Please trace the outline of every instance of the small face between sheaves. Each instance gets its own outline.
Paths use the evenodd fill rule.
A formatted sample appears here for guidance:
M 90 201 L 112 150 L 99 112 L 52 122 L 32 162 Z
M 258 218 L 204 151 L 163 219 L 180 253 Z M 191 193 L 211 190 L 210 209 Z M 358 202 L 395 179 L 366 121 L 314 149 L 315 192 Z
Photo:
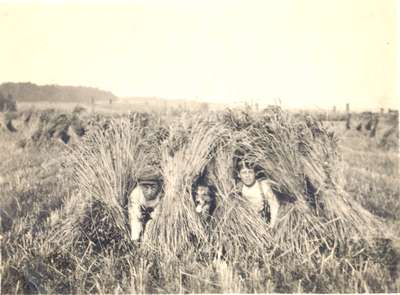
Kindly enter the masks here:
M 210 192 L 209 188 L 206 186 L 198 186 L 195 192 L 195 198 L 196 212 L 200 214 L 209 214 L 210 212 L 212 201 L 213 201 Z

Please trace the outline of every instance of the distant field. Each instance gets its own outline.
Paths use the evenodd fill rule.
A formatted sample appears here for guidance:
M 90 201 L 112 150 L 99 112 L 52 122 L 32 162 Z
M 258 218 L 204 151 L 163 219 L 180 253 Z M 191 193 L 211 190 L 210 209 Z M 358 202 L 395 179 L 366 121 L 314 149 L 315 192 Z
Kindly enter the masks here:
M 110 113 L 114 113 L 145 112 L 155 112 L 160 113 L 171 112 L 179 110 L 198 110 L 203 108 L 208 109 L 222 110 L 223 106 L 219 104 L 210 104 L 198 102 L 199 101 L 188 103 L 181 101 L 173 101 L 158 99 L 152 100 L 150 97 L 147 102 L 142 100 L 136 103 L 134 98 L 132 99 L 123 99 L 119 101 L 115 101 L 111 104 L 105 101 L 97 102 L 93 105 L 86 103 L 64 102 L 56 102 L 52 103 L 47 101 L 25 102 L 18 102 L 18 109 L 22 111 L 24 110 L 31 109 L 43 110 L 51 108 L 59 110 L 72 111 L 77 106 L 82 106 L 89 112 Z
M 43 110 L 51 108 L 64 111 L 72 111 L 76 106 L 80 106 L 85 108 L 89 112 L 112 113 L 126 113 L 136 111 L 140 111 L 142 112 L 149 111 L 149 107 L 145 105 L 129 104 L 116 103 L 112 104 L 104 103 L 98 103 L 92 106 L 93 105 L 82 103 L 73 103 L 59 102 L 55 103 L 45 102 L 36 102 L 32 103 L 24 102 L 19 102 L 18 105 L 19 110 L 25 110 L 32 109 Z

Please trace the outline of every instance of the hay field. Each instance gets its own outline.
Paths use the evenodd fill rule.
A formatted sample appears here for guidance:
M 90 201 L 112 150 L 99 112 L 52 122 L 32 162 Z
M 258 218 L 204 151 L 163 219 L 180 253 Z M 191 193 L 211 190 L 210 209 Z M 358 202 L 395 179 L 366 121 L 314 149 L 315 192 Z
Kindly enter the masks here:
M 177 113 L 171 114 L 139 113 L 106 115 L 67 111 L 23 111 L 19 113 L 2 115 L 0 129 L 1 258 L 1 288 L 3 294 L 58 293 L 233 293 L 307 292 L 311 293 L 400 292 L 400 244 L 399 157 L 398 148 L 383 149 L 375 139 L 345 127 L 345 122 L 321 123 L 309 117 L 293 116 L 277 108 L 262 113 L 242 112 Z M 282 209 L 277 227 L 272 230 L 245 207 L 229 198 L 236 185 L 232 182 L 231 161 L 236 150 L 246 151 L 247 155 L 261 164 L 275 184 L 275 188 L 282 196 Z M 146 165 L 160 170 L 164 179 L 164 195 L 160 214 L 148 229 L 142 243 L 131 243 L 125 216 L 126 197 Z M 191 180 L 206 169 L 218 190 L 218 207 L 214 217 L 208 225 L 196 215 L 190 196 Z

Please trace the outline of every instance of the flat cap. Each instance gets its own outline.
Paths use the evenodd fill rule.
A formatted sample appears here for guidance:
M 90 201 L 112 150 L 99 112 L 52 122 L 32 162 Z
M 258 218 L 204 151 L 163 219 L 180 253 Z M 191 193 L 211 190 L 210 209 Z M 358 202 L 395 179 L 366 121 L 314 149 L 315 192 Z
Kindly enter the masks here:
M 142 184 L 149 183 L 153 183 L 160 182 L 162 181 L 162 177 L 160 172 L 155 168 L 151 167 L 149 167 L 146 169 L 141 173 L 140 174 L 138 178 L 138 182 Z

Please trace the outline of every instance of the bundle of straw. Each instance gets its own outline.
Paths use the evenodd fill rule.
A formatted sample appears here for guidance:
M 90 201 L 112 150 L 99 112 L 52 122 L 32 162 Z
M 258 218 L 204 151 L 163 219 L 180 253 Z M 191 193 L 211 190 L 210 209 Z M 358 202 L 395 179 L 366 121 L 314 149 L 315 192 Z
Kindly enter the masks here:
M 224 130 L 221 125 L 212 123 L 202 120 L 201 116 L 194 116 L 183 121 L 185 125 L 176 122 L 171 125 L 168 139 L 162 145 L 162 152 L 161 169 L 164 181 L 164 195 L 161 202 L 159 210 L 160 213 L 149 226 L 145 237 L 145 241 L 163 249 L 174 255 L 181 252 L 189 249 L 193 249 L 194 245 L 207 241 L 207 236 L 200 218 L 195 211 L 195 206 L 191 194 L 192 184 L 195 178 L 202 173 L 209 162 L 211 158 L 212 153 L 223 137 Z
M 260 257 L 267 255 L 272 255 L 274 251 L 274 242 L 272 238 L 272 234 L 264 220 L 251 208 L 247 204 L 247 202 L 239 197 L 233 198 L 230 196 L 224 196 L 215 213 L 210 242 L 214 255 L 222 256 L 233 261 L 239 261 L 246 258 L 246 254 L 253 258 Z
M 222 256 L 230 259 L 234 261 L 242 260 L 247 253 L 253 258 L 268 255 L 272 255 L 274 248 L 272 236 L 267 224 L 254 210 L 250 208 L 245 200 L 238 193 L 238 188 L 235 182 L 234 175 L 233 158 L 238 147 L 236 143 L 242 139 L 241 131 L 232 134 L 225 140 L 225 144 L 221 146 L 216 150 L 211 171 L 212 179 L 217 190 L 217 206 L 210 226 L 211 232 L 211 246 L 214 255 Z
M 110 119 L 107 130 L 97 128 L 88 134 L 80 145 L 74 146 L 68 151 L 69 164 L 72 171 L 72 184 L 76 187 L 80 199 L 76 197 L 71 198 L 70 202 L 76 202 L 76 206 L 69 206 L 77 210 L 70 210 L 72 214 L 68 216 L 59 232 L 68 232 L 62 229 L 69 228 L 69 240 L 82 239 L 103 246 L 108 243 L 112 245 L 129 242 L 129 229 L 127 225 L 126 214 L 127 197 L 136 184 L 137 180 L 157 153 L 157 144 L 148 141 L 150 129 L 142 127 L 138 121 L 130 121 L 126 119 Z M 150 152 L 152 146 L 154 151 Z
M 237 148 L 247 152 L 246 157 L 262 167 L 267 175 L 275 183 L 273 190 L 288 196 L 295 202 L 283 204 L 280 214 L 280 221 L 276 226 L 275 240 L 279 243 L 280 248 L 301 254 L 310 253 L 317 250 L 320 245 L 330 247 L 337 242 L 346 240 L 353 236 L 366 237 L 370 234 L 377 233 L 381 223 L 353 200 L 348 199 L 341 186 L 338 166 L 340 162 L 337 151 L 337 139 L 333 133 L 329 132 L 309 116 L 302 121 L 294 121 L 289 114 L 280 111 L 272 114 L 268 113 L 261 117 L 252 116 L 251 122 L 244 128 L 240 129 L 241 135 L 241 140 L 236 142 Z M 308 191 L 307 186 L 311 186 L 312 190 Z

